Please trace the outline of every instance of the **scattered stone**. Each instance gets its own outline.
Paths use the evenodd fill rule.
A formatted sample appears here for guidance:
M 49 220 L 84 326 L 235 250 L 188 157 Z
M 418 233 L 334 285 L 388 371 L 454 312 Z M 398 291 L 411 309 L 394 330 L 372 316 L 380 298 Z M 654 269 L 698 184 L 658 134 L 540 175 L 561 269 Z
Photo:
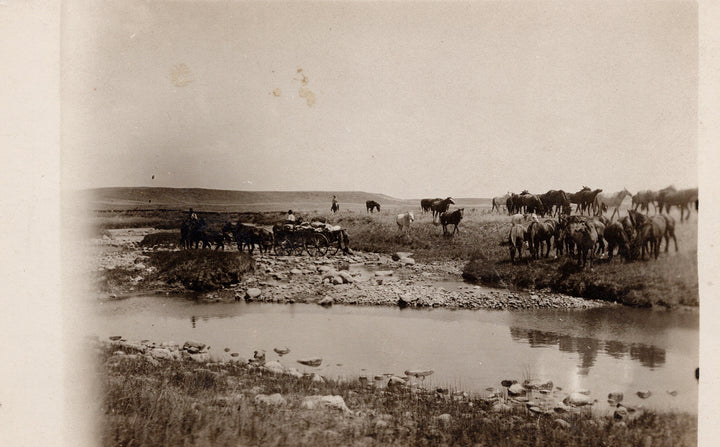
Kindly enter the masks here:
M 240 353 L 234 352 L 230 354 L 233 357 L 237 357 L 240 355 L 238 354 Z
M 397 376 L 391 376 L 389 379 L 387 384 L 388 388 L 403 386 L 407 383 L 406 382 L 405 380 Z
M 193 354 L 198 353 L 205 349 L 206 345 L 203 343 L 192 341 L 186 341 L 183 346 L 182 348 L 183 350 L 189 352 L 187 353 Z
M 647 399 L 648 398 L 652 395 L 651 391 L 647 390 L 640 390 L 642 391 L 637 391 L 637 396 L 643 399 Z
M 251 301 L 255 299 L 260 296 L 262 292 L 259 288 L 250 288 L 246 290 L 246 292 L 245 297 L 246 301 Z
M 593 404 L 593 400 L 587 396 L 580 393 L 577 392 L 567 395 L 563 401 L 564 405 L 576 406 L 580 406 L 589 405 Z
M 313 367 L 317 367 L 321 365 L 323 359 L 319 358 L 306 358 L 304 359 L 298 359 L 297 362 L 304 365 Z
M 230 352 L 230 348 L 226 348 L 228 347 L 224 348 L 224 352 Z
M 531 412 L 537 414 L 543 414 L 544 412 L 542 409 L 536 406 L 529 406 L 528 409 Z
M 492 406 L 491 411 L 496 412 L 508 412 L 512 411 L 513 407 L 509 405 L 502 402 L 497 402 Z
M 346 271 L 341 271 L 339 274 L 339 276 L 343 279 L 344 283 L 354 283 L 354 279 L 350 273 Z
M 554 385 L 552 381 L 548 380 L 544 381 L 536 380 L 525 380 L 523 383 L 523 387 L 527 389 L 536 390 L 552 390 Z
M 284 368 L 279 362 L 275 360 L 276 361 L 270 361 L 266 363 L 265 362 L 264 368 L 268 371 L 276 374 L 280 374 L 284 372 Z
M 576 392 L 584 395 L 590 395 L 590 391 L 586 389 L 579 389 L 581 390 L 577 390 Z
M 389 271 L 379 270 L 377 271 L 375 271 L 374 274 L 375 276 L 380 277 L 392 276 L 394 272 L 393 271 Z
M 415 260 L 411 258 L 403 258 L 399 261 L 404 265 L 413 265 L 415 264 Z
M 327 395 L 325 396 L 316 395 L 312 396 L 308 396 L 303 399 L 300 405 L 301 408 L 312 410 L 325 407 L 339 410 L 345 413 L 351 413 L 351 410 L 346 405 L 342 396 L 336 395 Z
M 281 356 L 288 354 L 290 351 L 290 349 L 286 347 L 282 348 L 273 348 L 274 352 Z
M 673 390 L 667 390 L 667 393 L 672 396 L 674 397 L 677 396 L 678 392 L 679 391 Z
M 343 284 L 343 279 L 340 275 L 336 275 L 331 278 L 332 285 L 338 285 Z
M 122 339 L 122 336 L 111 336 L 108 338 L 112 341 L 118 341 Z
M 413 252 L 396 252 L 391 256 L 394 261 L 398 261 L 404 258 L 409 258 L 413 256 Z
M 287 404 L 286 400 L 279 392 L 274 394 L 268 395 L 263 394 L 259 394 L 255 396 L 255 402 L 263 404 L 270 406 L 283 406 Z
M 517 383 L 513 383 L 508 389 L 508 394 L 512 396 L 524 395 L 526 392 L 525 388 L 521 385 Z
M 315 383 L 324 383 L 325 381 L 325 379 L 323 377 L 316 373 L 313 373 L 311 376 L 311 381 Z
M 624 394 L 621 392 L 612 392 L 608 394 L 608 401 L 612 403 L 617 403 L 621 402 L 624 398 Z
M 296 268 L 294 268 L 290 270 L 290 273 L 294 275 L 301 275 L 302 273 L 302 271 Z
M 333 299 L 330 297 L 325 297 L 316 303 L 319 304 L 319 305 L 327 307 L 332 306 L 333 302 Z
M 560 418 L 554 420 L 554 423 L 558 426 L 564 429 L 569 429 L 571 426 L 572 425 L 568 422 L 562 419 L 558 419 Z
M 433 374 L 435 372 L 432 370 L 407 370 L 403 373 L 408 376 L 421 377 L 425 377 Z
M 621 421 L 627 419 L 629 415 L 628 411 L 625 407 L 618 405 L 614 412 L 613 417 L 615 421 Z
M 502 380 L 501 383 L 502 386 L 508 388 L 512 385 L 519 382 L 516 381 L 518 380 Z

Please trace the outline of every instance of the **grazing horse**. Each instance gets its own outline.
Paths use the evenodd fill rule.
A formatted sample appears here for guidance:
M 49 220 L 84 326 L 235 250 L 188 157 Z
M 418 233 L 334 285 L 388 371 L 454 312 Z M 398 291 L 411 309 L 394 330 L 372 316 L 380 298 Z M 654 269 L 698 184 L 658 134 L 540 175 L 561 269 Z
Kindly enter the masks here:
M 423 214 L 427 212 L 431 211 L 431 207 L 434 202 L 443 200 L 441 199 L 443 198 L 434 198 L 436 199 L 428 198 L 424 198 L 426 199 L 421 199 L 421 209 Z
M 594 212 L 595 216 L 602 215 L 605 208 L 615 207 L 615 208 L 610 218 L 612 219 L 617 212 L 619 216 L 619 208 L 626 196 L 632 196 L 632 194 L 625 188 L 623 190 L 615 193 L 598 193 L 595 197 L 593 204 Z
M 652 204 L 656 211 L 658 207 L 654 204 L 657 199 L 657 192 L 650 190 L 644 190 L 639 192 L 632 196 L 632 209 L 636 211 L 639 209 L 644 211 L 647 214 L 649 211 L 649 205 Z
M 660 211 L 661 213 L 664 207 L 669 214 L 672 207 L 676 206 L 680 209 L 681 215 L 680 221 L 683 222 L 684 218 L 684 211 L 687 211 L 687 216 L 689 219 L 690 213 L 690 205 L 695 203 L 698 199 L 698 188 L 692 188 L 690 189 L 685 189 L 677 191 L 667 190 L 667 188 L 663 194 L 659 194 L 658 200 Z
M 366 208 L 368 213 L 372 213 L 375 208 L 379 213 L 380 211 L 380 204 L 377 202 L 372 200 L 368 200 L 367 202 L 366 200 Z
M 580 222 L 570 224 L 569 233 L 571 238 L 578 250 L 577 254 L 578 262 L 578 266 L 584 267 L 587 261 L 589 251 L 590 265 L 592 267 L 594 256 L 595 246 L 598 240 L 598 234 L 594 225 L 589 222 L 582 223 Z
M 431 208 L 433 215 L 433 221 L 443 213 L 447 212 L 450 205 L 455 203 L 451 197 L 447 197 L 446 199 L 437 199 L 431 204 Z
M 567 194 L 562 190 L 551 190 L 546 193 L 538 196 L 551 215 L 555 214 L 559 216 L 561 212 L 565 214 L 570 214 L 571 209 L 570 206 L 570 201 Z M 553 211 L 553 207 L 555 207 L 554 214 Z
M 448 235 L 447 228 L 448 225 L 454 225 L 454 229 L 451 235 L 452 237 L 458 229 L 458 225 L 463 218 L 464 208 L 460 208 L 450 213 L 446 212 L 440 216 L 440 221 L 443 227 L 443 235 L 446 236 Z
M 510 229 L 508 239 L 510 246 L 510 254 L 511 262 L 514 263 L 515 261 L 515 251 L 517 251 L 518 259 L 522 261 L 522 248 L 524 244 L 525 236 L 526 231 L 524 226 L 518 223 L 513 223 Z
M 407 213 L 398 214 L 396 218 L 396 222 L 400 231 L 405 234 L 409 234 L 410 229 L 410 225 L 414 220 L 414 216 L 412 212 L 405 212 Z
M 541 222 L 535 219 L 528 228 L 527 232 L 529 239 L 529 248 L 533 259 L 538 259 L 542 254 L 542 243 L 545 243 L 546 247 L 546 251 L 544 257 L 549 257 L 551 243 L 551 239 L 555 236 L 557 226 L 555 221 L 551 219 Z
M 636 243 L 640 245 L 641 251 L 641 258 L 645 259 L 646 250 L 657 259 L 659 255 L 660 247 L 661 242 L 667 231 L 667 222 L 662 215 L 654 215 L 647 222 L 643 224 L 638 233 L 637 241 Z
M 604 232 L 604 237 L 607 242 L 608 260 L 611 261 L 613 257 L 615 248 L 618 247 L 618 254 L 624 256 L 626 260 L 630 260 L 630 245 L 631 237 L 627 232 L 625 226 L 619 221 L 615 221 L 607 225 Z
M 507 206 L 507 200 L 511 195 L 512 194 L 508 193 L 507 194 L 503 196 L 493 197 L 492 200 L 492 207 L 491 212 L 496 211 L 501 212 L 501 206 Z
M 522 194 L 518 197 L 517 202 L 520 207 L 524 207 L 525 213 L 534 213 L 539 215 L 544 216 L 546 212 L 546 208 L 541 199 L 537 196 L 533 194 Z

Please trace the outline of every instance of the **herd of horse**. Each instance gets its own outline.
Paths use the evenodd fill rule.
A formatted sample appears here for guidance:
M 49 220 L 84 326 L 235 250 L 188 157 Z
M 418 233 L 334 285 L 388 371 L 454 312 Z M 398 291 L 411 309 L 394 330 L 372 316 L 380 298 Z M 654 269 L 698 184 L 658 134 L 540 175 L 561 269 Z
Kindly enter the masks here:
M 614 207 L 611 218 L 620 213 L 618 209 L 627 196 L 632 196 L 632 209 L 648 212 L 651 204 L 657 213 L 669 212 L 672 207 L 679 207 L 681 214 L 681 222 L 690 212 L 690 208 L 693 204 L 697 211 L 698 203 L 698 189 L 694 188 L 678 190 L 672 186 L 657 191 L 645 190 L 632 195 L 627 189 L 613 193 L 606 193 L 601 189 L 592 189 L 584 185 L 581 190 L 574 193 L 567 193 L 561 190 L 551 190 L 544 194 L 531 194 L 526 190 L 519 194 L 509 193 L 492 199 L 492 211 L 502 211 L 503 205 L 509 214 L 524 213 L 534 213 L 541 216 L 550 215 L 571 214 L 571 206 L 575 204 L 575 212 L 583 215 L 587 213 L 597 216 Z

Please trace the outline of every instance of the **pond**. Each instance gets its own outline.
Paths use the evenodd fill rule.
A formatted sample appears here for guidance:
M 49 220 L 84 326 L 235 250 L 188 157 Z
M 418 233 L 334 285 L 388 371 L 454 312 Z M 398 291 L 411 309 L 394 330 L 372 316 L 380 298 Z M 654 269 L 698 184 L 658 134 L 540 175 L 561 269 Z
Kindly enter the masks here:
M 605 406 L 608 392 L 621 391 L 625 396 L 624 403 L 652 408 L 697 413 L 698 390 L 694 372 L 699 363 L 699 320 L 697 312 L 666 312 L 618 307 L 578 310 L 487 311 L 483 310 L 405 309 L 382 307 L 334 306 L 328 308 L 307 304 L 225 303 L 201 304 L 185 298 L 142 296 L 97 305 L 86 331 L 105 339 L 112 335 L 121 335 L 132 342 L 147 339 L 158 342 L 194 340 L 209 344 L 213 355 L 219 358 L 229 358 L 226 347 L 248 360 L 256 349 L 266 350 L 268 360 L 279 359 L 283 365 L 332 377 L 372 376 L 387 373 L 401 374 L 407 369 L 431 369 L 436 372 L 424 380 L 424 386 L 442 387 L 480 393 L 488 387 L 499 387 L 502 379 L 549 379 L 565 391 L 588 389 L 601 406 Z M 321 357 L 324 363 L 319 368 L 303 367 L 295 360 L 311 356 Z M 280 358 L 272 350 L 288 346 L 292 352 Z M 650 390 L 653 394 L 645 400 L 635 396 L 638 390 Z

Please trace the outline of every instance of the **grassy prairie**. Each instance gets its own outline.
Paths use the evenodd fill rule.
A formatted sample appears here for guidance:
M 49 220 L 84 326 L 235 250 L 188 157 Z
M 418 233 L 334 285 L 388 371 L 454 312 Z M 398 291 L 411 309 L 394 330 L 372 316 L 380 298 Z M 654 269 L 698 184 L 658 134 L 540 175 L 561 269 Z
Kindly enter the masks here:
M 250 445 L 275 446 L 386 446 L 417 446 L 462 445 L 513 446 L 539 445 L 544 446 L 592 445 L 633 446 L 644 445 L 676 447 L 697 445 L 697 417 L 686 414 L 643 412 L 622 422 L 609 417 L 594 417 L 590 412 L 534 414 L 519 402 L 501 412 L 491 410 L 498 398 L 487 400 L 455 393 L 441 393 L 402 386 L 391 389 L 378 388 L 360 380 L 315 382 L 308 376 L 298 378 L 282 374 L 275 374 L 236 362 L 200 364 L 193 360 L 156 359 L 125 346 L 105 344 L 99 347 L 102 383 L 101 444 L 115 446 L 202 445 L 225 446 Z M 301 405 L 304 398 L 311 395 L 340 396 L 349 410 L 344 412 L 333 408 L 307 409 Z M 266 405 L 255 400 L 258 394 L 270 395 L 278 392 L 285 401 L 278 405 Z M 498 401 L 511 403 L 502 394 Z

